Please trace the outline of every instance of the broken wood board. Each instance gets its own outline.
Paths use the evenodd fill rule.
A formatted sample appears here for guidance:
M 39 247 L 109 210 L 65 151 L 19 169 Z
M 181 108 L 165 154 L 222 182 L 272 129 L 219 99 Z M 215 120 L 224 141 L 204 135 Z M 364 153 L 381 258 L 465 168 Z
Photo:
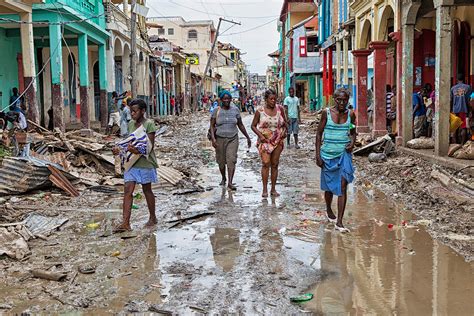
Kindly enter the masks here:
M 96 152 L 103 149 L 106 146 L 103 144 L 96 143 L 91 139 L 89 139 L 88 142 L 77 140 L 69 140 L 70 143 L 75 147 L 85 151 L 91 151 Z M 72 138 L 71 135 L 70 138 Z
M 353 151 L 353 154 L 357 156 L 366 154 L 370 153 L 373 148 L 385 142 L 386 141 L 391 141 L 391 139 L 389 135 L 384 135 L 386 136 L 381 137 L 374 141 L 358 149 Z
M 51 174 L 49 177 L 50 181 L 56 186 L 62 189 L 69 194 L 74 197 L 78 197 L 80 194 L 77 190 L 71 183 L 62 173 L 62 172 L 52 166 L 48 166 L 49 171 L 50 170 Z

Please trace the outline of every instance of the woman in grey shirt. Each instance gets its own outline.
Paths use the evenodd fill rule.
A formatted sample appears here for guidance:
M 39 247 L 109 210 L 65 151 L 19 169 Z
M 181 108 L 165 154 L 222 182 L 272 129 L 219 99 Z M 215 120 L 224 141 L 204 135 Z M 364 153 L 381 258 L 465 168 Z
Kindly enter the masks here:
M 248 147 L 251 148 L 251 140 L 242 121 L 239 109 L 231 102 L 232 98 L 231 93 L 225 90 L 219 94 L 220 106 L 212 112 L 210 126 L 210 133 L 212 144 L 216 151 L 216 158 L 222 178 L 220 185 L 225 185 L 227 181 L 226 174 L 226 166 L 227 164 L 228 180 L 228 189 L 234 191 L 236 190 L 236 186 L 233 184 L 233 180 L 237 158 L 237 153 L 239 144 L 238 129 L 242 132 L 247 139 Z

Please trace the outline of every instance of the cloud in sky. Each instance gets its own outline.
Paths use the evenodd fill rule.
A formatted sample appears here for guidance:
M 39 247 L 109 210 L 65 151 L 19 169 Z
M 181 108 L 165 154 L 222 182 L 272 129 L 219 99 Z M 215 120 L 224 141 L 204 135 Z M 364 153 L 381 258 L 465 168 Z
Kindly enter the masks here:
M 250 72 L 257 72 L 264 75 L 267 66 L 271 64 L 271 60 L 267 55 L 278 48 L 279 36 L 277 29 L 277 23 L 282 5 L 283 0 L 258 0 L 256 1 L 245 0 L 148 0 L 147 5 L 150 9 L 147 17 L 177 16 L 181 16 L 186 20 L 213 20 L 217 28 L 218 18 L 223 17 L 243 24 L 232 26 L 231 24 L 223 22 L 221 26 L 221 35 L 218 39 L 223 42 L 229 42 L 240 49 L 246 54 L 242 57 L 249 66 Z

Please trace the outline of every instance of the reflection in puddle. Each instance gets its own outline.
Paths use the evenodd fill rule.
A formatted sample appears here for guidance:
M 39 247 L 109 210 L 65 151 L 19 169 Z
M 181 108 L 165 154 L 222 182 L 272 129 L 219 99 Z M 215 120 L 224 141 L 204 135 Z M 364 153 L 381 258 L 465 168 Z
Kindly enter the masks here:
M 347 212 L 353 215 L 346 219 L 353 231 L 351 234 L 343 235 L 330 232 L 324 234 L 324 240 L 320 251 L 321 269 L 324 279 L 309 290 L 314 295 L 314 299 L 305 305 L 305 309 L 315 312 L 331 315 L 341 314 L 392 314 L 427 315 L 431 314 L 450 315 L 462 315 L 474 308 L 472 297 L 474 280 L 474 265 L 466 261 L 449 248 L 433 240 L 425 230 L 419 227 L 394 230 L 389 230 L 387 224 L 401 225 L 402 221 L 411 219 L 412 215 L 392 205 L 381 192 L 371 193 L 375 198 L 370 200 L 361 192 L 353 191 L 350 195 Z M 310 177 L 312 187 L 317 184 L 315 172 Z
M 211 244 L 213 249 L 214 259 L 215 263 L 222 268 L 224 272 L 230 272 L 235 264 L 235 259 L 239 256 L 240 248 L 240 231 L 230 228 L 215 228 L 214 233 L 210 237 Z
M 319 257 L 319 252 L 321 245 L 319 244 L 309 242 L 300 240 L 295 238 L 284 236 L 283 239 L 284 245 L 286 248 L 286 252 L 289 258 L 295 259 L 301 262 L 306 265 L 311 267 L 315 269 L 321 269 L 321 263 Z

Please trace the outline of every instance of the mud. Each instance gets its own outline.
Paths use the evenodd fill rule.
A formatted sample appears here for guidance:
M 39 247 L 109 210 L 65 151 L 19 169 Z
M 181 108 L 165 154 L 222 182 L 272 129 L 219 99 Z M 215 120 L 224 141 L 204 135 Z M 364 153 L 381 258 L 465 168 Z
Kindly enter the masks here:
M 162 162 L 189 173 L 207 192 L 172 196 L 175 188 L 163 182 L 154 186 L 160 223 L 154 231 L 141 229 L 148 217 L 145 200 L 134 201 L 139 208 L 132 216 L 134 235 L 110 235 L 106 232 L 121 215 L 121 194 L 104 194 L 87 190 L 79 199 L 70 199 L 58 194 L 51 195 L 46 202 L 32 196 L 20 198 L 16 203 L 48 215 L 60 214 L 70 219 L 67 225 L 46 240 L 37 239 L 30 243 L 32 254 L 26 261 L 19 262 L 4 258 L 0 262 L 0 306 L 5 306 L 8 313 L 60 313 L 78 311 L 87 314 L 124 313 L 153 311 L 170 312 L 174 314 L 384 314 L 462 314 L 474 308 L 474 303 L 470 294 L 474 283 L 474 266 L 450 248 L 433 239 L 426 230 L 425 223 L 410 212 L 367 181 L 360 181 L 350 187 L 346 224 L 352 232 L 346 235 L 335 234 L 333 225 L 325 221 L 323 196 L 319 189 L 319 170 L 314 166 L 313 136 L 310 128 L 302 126 L 302 150 L 285 149 L 280 166 L 279 198 L 262 200 L 259 171 L 260 163 L 256 149 L 245 150 L 245 139 L 241 139 L 238 168 L 235 180 L 238 186 L 237 193 L 228 192 L 217 185 L 220 180 L 212 149 L 204 138 L 207 120 L 203 114 L 191 124 L 158 138 L 158 157 Z M 30 278 L 30 269 L 46 269 L 68 273 L 68 278 L 63 283 Z M 313 301 L 301 304 L 290 303 L 289 297 L 303 293 L 314 293 Z M 94 274 L 79 273 L 83 267 L 93 268 Z M 85 228 L 88 223 L 101 223 L 98 229 Z M 190 220 L 174 221 L 200 214 L 207 214 Z M 251 117 L 245 116 L 244 120 L 248 127 Z

